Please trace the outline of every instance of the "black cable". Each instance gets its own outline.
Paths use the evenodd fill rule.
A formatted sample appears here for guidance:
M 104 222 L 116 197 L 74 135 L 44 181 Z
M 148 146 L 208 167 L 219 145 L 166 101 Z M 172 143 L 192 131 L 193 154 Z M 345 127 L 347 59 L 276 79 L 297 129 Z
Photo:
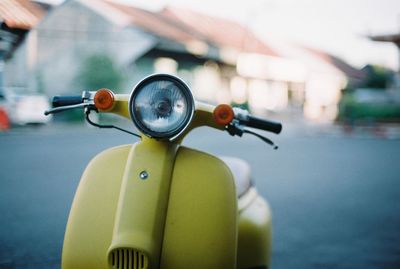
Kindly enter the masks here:
M 91 111 L 91 109 L 87 109 L 86 113 L 86 119 L 88 123 L 96 127 L 101 128 L 106 128 L 110 129 L 113 128 L 126 133 L 130 134 L 139 138 L 141 138 L 141 136 L 137 134 L 121 128 L 113 125 L 103 125 L 93 122 L 89 117 L 89 115 Z

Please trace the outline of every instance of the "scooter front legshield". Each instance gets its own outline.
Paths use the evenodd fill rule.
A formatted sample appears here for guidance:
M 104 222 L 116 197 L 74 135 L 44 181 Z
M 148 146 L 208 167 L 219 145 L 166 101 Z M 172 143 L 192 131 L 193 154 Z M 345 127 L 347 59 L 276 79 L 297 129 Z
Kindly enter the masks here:
M 63 249 L 62 269 L 70 269 L 125 268 L 134 262 L 149 268 L 177 269 L 182 268 L 236 268 L 237 232 L 237 210 L 235 186 L 230 171 L 222 161 L 208 154 L 183 147 L 178 147 L 165 144 L 150 144 L 146 142 L 109 149 L 95 157 L 88 166 L 83 175 L 72 205 L 65 236 Z M 140 176 L 145 170 L 147 177 Z

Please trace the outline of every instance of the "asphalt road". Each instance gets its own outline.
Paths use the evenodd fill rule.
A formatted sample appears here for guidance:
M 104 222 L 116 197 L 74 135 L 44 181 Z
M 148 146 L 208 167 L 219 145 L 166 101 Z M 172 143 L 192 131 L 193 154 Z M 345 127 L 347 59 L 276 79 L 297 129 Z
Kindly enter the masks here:
M 268 199 L 273 211 L 274 236 L 272 268 L 355 268 L 400 268 L 400 167 L 398 159 L 400 155 L 400 140 L 306 135 L 290 132 L 278 137 L 271 135 L 281 148 L 276 152 L 256 138 L 232 138 L 225 134 L 201 128 L 193 133 L 184 144 L 220 155 L 240 156 L 251 164 L 256 184 L 261 194 Z M 64 228 L 72 199 L 81 174 L 87 163 L 95 154 L 108 147 L 132 142 L 137 139 L 116 131 L 62 126 L 55 125 L 42 128 L 23 128 L 7 133 L 0 133 L 0 268 L 59 268 Z

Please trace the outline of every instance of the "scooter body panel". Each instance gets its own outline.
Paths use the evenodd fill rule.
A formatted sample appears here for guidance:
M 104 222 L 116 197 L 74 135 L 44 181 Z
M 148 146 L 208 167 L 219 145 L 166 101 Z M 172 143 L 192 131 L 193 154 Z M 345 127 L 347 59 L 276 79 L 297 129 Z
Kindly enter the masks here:
M 215 157 L 205 153 L 183 147 L 178 151 L 174 169 L 165 228 L 160 268 L 164 269 L 175 268 L 211 268 L 220 269 L 227 268 L 231 269 L 236 267 L 237 225 L 237 201 L 234 183 L 230 170 L 222 161 Z
M 268 203 L 265 199 L 258 195 L 254 189 L 250 189 L 246 195 L 250 197 L 243 197 L 243 199 L 251 199 L 247 205 L 239 210 L 238 229 L 238 240 L 237 263 L 237 269 L 256 268 L 269 268 L 271 255 L 272 230 L 271 213 Z
M 127 145 L 109 149 L 101 153 L 91 160 L 81 178 L 70 212 L 65 234 L 62 255 L 62 269 L 99 268 L 108 269 L 107 252 L 112 240 L 115 216 L 119 197 L 121 184 L 124 173 L 126 161 L 132 145 Z

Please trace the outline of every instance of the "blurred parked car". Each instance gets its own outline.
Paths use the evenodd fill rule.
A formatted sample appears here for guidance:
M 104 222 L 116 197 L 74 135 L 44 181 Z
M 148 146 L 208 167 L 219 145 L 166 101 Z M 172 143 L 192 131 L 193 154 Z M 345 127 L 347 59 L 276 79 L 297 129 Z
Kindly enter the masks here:
M 9 121 L 8 114 L 5 107 L 5 97 L 1 90 L 0 93 L 0 131 L 5 130 L 9 128 Z
M 9 120 L 8 115 L 5 108 L 4 109 L 3 102 L 4 98 L 0 93 L 0 131 L 7 130 L 9 129 Z
M 36 93 L 32 93 L 28 92 L 22 88 L 2 88 L 0 91 L 0 105 L 6 110 L 11 124 L 15 125 L 38 124 L 45 124 L 49 122 L 51 118 L 44 115 L 44 111 L 50 108 L 50 105 L 48 99 L 45 95 Z

